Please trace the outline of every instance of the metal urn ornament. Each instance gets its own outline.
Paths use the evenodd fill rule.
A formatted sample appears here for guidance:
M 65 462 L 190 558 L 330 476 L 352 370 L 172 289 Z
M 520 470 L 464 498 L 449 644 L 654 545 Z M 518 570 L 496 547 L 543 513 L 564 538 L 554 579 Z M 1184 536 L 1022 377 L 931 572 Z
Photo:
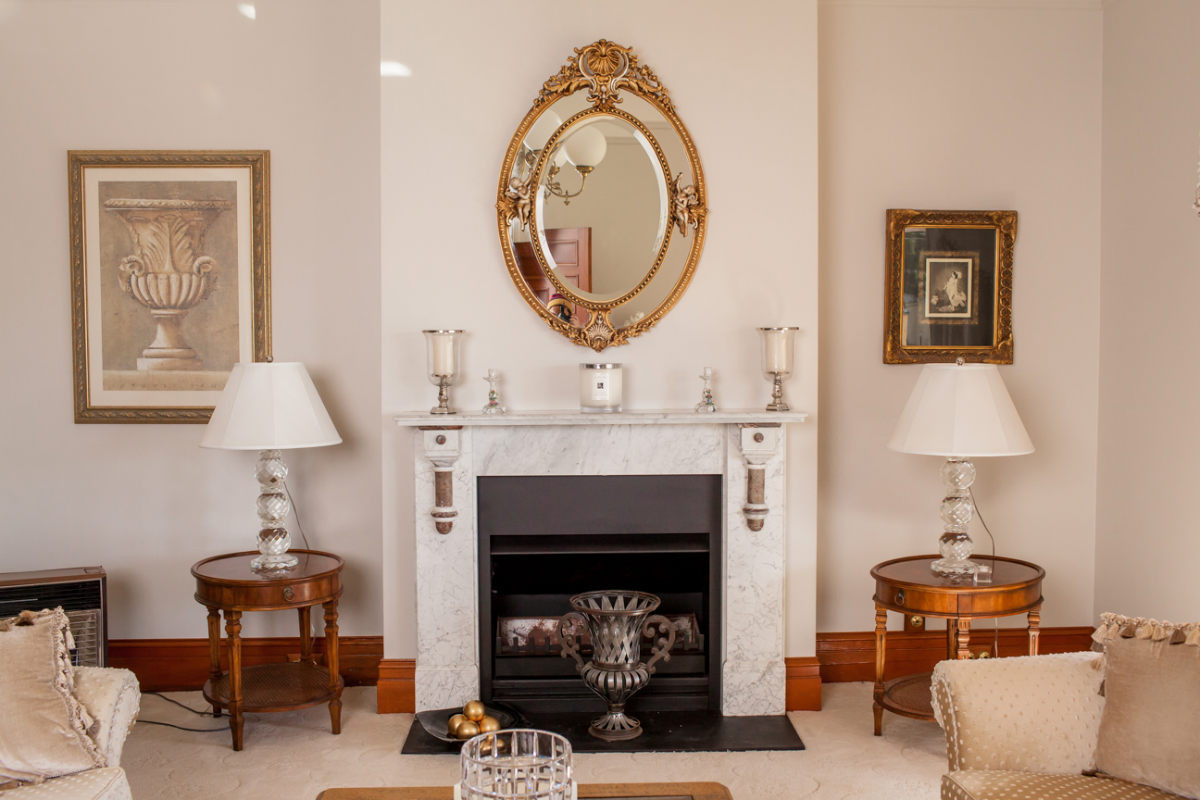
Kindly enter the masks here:
M 636 738 L 642 733 L 641 722 L 625 713 L 625 704 L 631 696 L 644 687 L 655 670 L 654 664 L 661 659 L 670 660 L 669 652 L 675 641 L 675 628 L 667 617 L 653 613 L 661 603 L 660 598 L 652 594 L 637 591 L 606 590 L 582 593 L 571 597 L 569 603 L 574 610 L 561 618 L 557 628 L 563 656 L 573 658 L 586 685 L 608 704 L 608 713 L 591 721 L 588 734 L 605 741 L 621 741 Z M 592 659 L 585 663 L 579 654 L 578 639 L 568 631 L 581 624 L 588 627 L 593 648 Z M 641 662 L 641 642 L 643 637 L 654 640 L 651 656 L 646 662 Z

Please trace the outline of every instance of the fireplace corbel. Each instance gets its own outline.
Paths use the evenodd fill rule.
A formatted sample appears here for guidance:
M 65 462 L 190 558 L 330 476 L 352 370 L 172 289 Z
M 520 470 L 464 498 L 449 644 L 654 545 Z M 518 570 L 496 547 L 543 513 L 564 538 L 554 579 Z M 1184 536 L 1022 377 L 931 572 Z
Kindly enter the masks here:
M 746 423 L 741 425 L 740 449 L 747 466 L 747 479 L 746 502 L 743 506 L 743 513 L 746 519 L 748 528 L 753 531 L 761 531 L 770 510 L 765 497 L 765 476 L 766 464 L 775 453 L 778 447 L 780 425 L 776 424 Z
M 435 491 L 434 506 L 430 513 L 438 533 L 443 534 L 450 533 L 458 513 L 453 500 L 453 469 L 461 453 L 460 436 L 461 426 L 440 426 L 436 427 L 422 427 L 425 455 L 433 465 Z

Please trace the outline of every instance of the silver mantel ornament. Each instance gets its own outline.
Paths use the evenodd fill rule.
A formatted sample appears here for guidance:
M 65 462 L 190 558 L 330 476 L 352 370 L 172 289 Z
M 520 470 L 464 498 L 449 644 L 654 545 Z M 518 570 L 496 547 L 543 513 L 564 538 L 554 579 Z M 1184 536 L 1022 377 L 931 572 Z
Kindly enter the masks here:
M 701 400 L 695 407 L 695 411 L 699 413 L 713 413 L 718 411 L 713 398 L 712 385 L 712 379 L 713 373 L 711 367 L 704 367 L 700 377 L 703 383 Z
M 500 379 L 499 372 L 495 369 L 489 368 L 487 374 L 483 379 L 487 382 L 489 387 L 487 403 L 482 407 L 482 413 L 487 415 L 506 414 L 508 409 L 500 403 L 498 386 Z

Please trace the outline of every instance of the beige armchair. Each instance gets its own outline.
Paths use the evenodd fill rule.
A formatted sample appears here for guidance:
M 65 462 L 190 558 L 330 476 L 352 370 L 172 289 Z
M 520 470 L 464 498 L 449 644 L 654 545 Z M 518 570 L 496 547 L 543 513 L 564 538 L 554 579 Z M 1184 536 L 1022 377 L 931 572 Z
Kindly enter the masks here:
M 0 793 L 3 800 L 48 800 L 52 798 L 77 798 L 81 800 L 131 800 L 130 788 L 120 762 L 125 740 L 135 721 L 140 705 L 140 689 L 135 674 L 125 669 L 86 667 L 76 667 L 75 672 L 75 695 L 88 711 L 95 722 L 89 734 L 104 757 L 105 765 L 73 774 L 51 779 L 39 784 L 24 786 Z
M 934 715 L 946 734 L 949 772 L 942 777 L 941 800 L 1012 800 L 1016 798 L 1102 798 L 1106 800 L 1155 800 L 1180 797 L 1151 787 L 1087 773 L 1095 769 L 1094 759 L 1105 700 L 1100 693 L 1103 664 L 1101 653 L 1088 652 L 985 660 L 942 661 L 935 667 L 932 684 Z

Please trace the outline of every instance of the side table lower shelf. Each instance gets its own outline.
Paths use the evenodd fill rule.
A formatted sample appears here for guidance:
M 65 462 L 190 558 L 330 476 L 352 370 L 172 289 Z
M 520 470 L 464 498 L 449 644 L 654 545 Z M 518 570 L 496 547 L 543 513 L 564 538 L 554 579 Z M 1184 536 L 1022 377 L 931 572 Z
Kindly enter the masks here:
M 934 718 L 932 710 L 931 679 L 932 673 L 924 672 L 896 678 L 884 684 L 882 694 L 874 698 L 876 703 L 883 708 L 892 712 L 912 718 L 932 721 Z
M 300 709 L 328 702 L 340 693 L 344 683 L 339 675 L 336 689 L 330 685 L 329 674 L 325 668 L 308 661 L 301 661 L 250 666 L 242 668 L 242 694 L 241 711 L 246 712 L 268 712 Z M 231 703 L 230 675 L 226 672 L 218 679 L 207 681 L 203 688 L 203 696 L 212 705 L 228 708 Z

